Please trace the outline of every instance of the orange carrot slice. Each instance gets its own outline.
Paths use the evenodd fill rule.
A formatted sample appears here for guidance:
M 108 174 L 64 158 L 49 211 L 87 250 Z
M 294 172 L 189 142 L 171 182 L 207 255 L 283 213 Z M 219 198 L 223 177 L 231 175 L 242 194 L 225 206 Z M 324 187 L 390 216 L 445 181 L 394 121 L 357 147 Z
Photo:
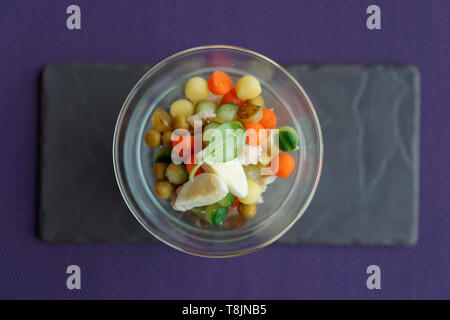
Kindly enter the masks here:
M 229 76 L 224 72 L 220 71 L 215 71 L 210 77 L 208 81 L 208 86 L 210 91 L 215 94 L 218 95 L 224 95 L 229 92 L 232 88 L 233 86 L 233 82 Z
M 294 158 L 290 155 L 286 153 L 281 153 L 272 159 L 271 166 L 272 172 L 274 172 L 278 177 L 282 178 L 286 178 L 290 175 L 293 170 L 295 166 L 295 162 Z
M 232 103 L 240 107 L 244 106 L 246 103 L 246 101 L 240 100 L 237 96 L 235 88 L 232 88 L 231 90 L 222 97 L 221 104 L 228 103 Z
M 247 144 L 251 145 L 252 146 L 257 146 L 264 142 L 267 138 L 267 134 L 265 129 L 261 124 L 253 122 L 249 122 L 244 125 L 244 128 L 247 134 Z
M 263 115 L 260 121 L 259 122 L 264 128 L 269 129 L 273 129 L 275 128 L 277 123 L 277 119 L 275 114 L 272 110 L 265 108 L 263 108 L 262 113 L 263 111 Z

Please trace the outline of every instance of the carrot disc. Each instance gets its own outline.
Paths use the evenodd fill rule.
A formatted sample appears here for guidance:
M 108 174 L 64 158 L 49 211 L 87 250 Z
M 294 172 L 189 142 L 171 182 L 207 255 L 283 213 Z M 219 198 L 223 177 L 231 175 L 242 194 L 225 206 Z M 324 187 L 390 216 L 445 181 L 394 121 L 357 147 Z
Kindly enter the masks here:
M 267 134 L 265 129 L 261 124 L 253 122 L 249 122 L 244 125 L 244 128 L 247 134 L 247 144 L 251 145 L 252 146 L 258 146 L 262 143 L 267 139 Z
M 269 129 L 273 129 L 275 128 L 277 123 L 277 119 L 275 114 L 272 110 L 265 108 L 263 108 L 262 113 L 263 113 L 262 118 L 259 122 L 264 128 Z
M 295 162 L 294 158 L 290 155 L 286 153 L 282 153 L 272 159 L 271 165 L 271 169 L 278 177 L 282 178 L 286 178 L 290 175 L 293 170 L 295 166 Z
M 237 97 L 236 90 L 237 89 L 233 88 L 231 90 L 222 97 L 221 104 L 228 103 L 232 103 L 240 107 L 244 106 L 246 103 L 246 101 L 241 100 Z
M 229 76 L 224 72 L 220 71 L 215 71 L 210 77 L 208 81 L 208 86 L 210 91 L 214 94 L 219 95 L 223 95 L 227 93 L 231 90 L 233 86 L 233 82 Z

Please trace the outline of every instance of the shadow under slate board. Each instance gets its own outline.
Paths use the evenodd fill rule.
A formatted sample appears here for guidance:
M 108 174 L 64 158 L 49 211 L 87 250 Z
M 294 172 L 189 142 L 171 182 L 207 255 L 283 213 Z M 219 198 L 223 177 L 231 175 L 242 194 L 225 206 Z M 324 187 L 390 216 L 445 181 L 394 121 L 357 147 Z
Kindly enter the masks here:
M 276 242 L 282 244 L 388 245 L 413 245 L 417 239 L 418 229 L 419 75 L 414 67 L 400 65 L 291 65 L 287 68 L 305 89 L 317 110 L 322 127 L 324 140 L 324 168 L 317 192 L 308 210 L 289 232 Z M 143 229 L 127 209 L 116 185 L 111 159 L 112 139 L 116 119 L 123 102 L 130 90 L 150 66 L 137 65 L 61 64 L 48 66 L 43 72 L 41 98 L 39 236 L 47 242 L 124 242 L 157 241 Z

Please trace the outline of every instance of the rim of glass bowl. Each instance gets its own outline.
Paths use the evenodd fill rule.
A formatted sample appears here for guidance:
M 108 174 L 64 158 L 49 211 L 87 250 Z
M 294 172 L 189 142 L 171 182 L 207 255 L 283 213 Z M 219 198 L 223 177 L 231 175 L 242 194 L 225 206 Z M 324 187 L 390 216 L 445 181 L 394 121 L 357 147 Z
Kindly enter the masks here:
M 310 99 L 303 88 L 293 76 L 283 67 L 276 62 L 265 56 L 251 50 L 239 47 L 227 45 L 206 45 L 192 48 L 178 52 L 168 57 L 155 65 L 144 74 L 131 90 L 124 102 L 120 111 L 115 127 L 113 142 L 113 164 L 116 180 L 123 198 L 128 208 L 141 225 L 150 233 L 159 240 L 173 248 L 197 256 L 218 258 L 238 256 L 254 252 L 271 244 L 277 240 L 287 232 L 298 220 L 303 214 L 308 207 L 316 191 L 321 176 L 323 160 L 323 143 L 321 127 L 317 115 L 316 111 Z M 297 87 L 307 102 L 310 109 L 318 137 L 318 156 L 319 162 L 317 167 L 313 186 L 304 204 L 291 223 L 286 228 L 269 240 L 253 248 L 246 250 L 229 254 L 210 255 L 185 249 L 171 242 L 151 229 L 148 225 L 136 211 L 130 200 L 126 188 L 127 182 L 120 169 L 121 156 L 119 154 L 119 134 L 121 131 L 124 116 L 129 106 L 129 103 L 140 87 L 143 81 L 149 77 L 154 70 L 176 58 L 197 51 L 209 50 L 207 49 L 224 49 L 242 52 L 253 55 L 262 59 L 277 68 L 287 76 Z

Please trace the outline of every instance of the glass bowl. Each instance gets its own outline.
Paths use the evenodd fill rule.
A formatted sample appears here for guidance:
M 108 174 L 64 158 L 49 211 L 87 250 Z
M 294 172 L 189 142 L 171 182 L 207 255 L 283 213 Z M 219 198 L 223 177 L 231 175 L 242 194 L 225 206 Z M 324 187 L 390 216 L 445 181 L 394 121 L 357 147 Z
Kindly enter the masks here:
M 131 212 L 144 228 L 161 241 L 181 251 L 195 255 L 211 257 L 229 257 L 248 253 L 267 246 L 282 236 L 302 216 L 309 204 L 316 190 L 321 172 L 323 151 L 321 129 L 313 105 L 301 86 L 283 67 L 262 55 L 245 49 L 229 46 L 205 46 L 182 51 L 162 61 L 149 70 L 134 87 L 126 99 L 118 117 L 114 135 L 113 148 L 113 161 L 116 178 L 122 195 Z M 207 77 L 217 69 L 227 72 L 235 82 L 244 75 L 251 74 L 259 79 L 263 89 L 262 93 L 266 107 L 275 109 L 278 120 L 277 127 L 287 125 L 295 128 L 299 136 L 299 148 L 291 153 L 296 162 L 295 169 L 287 179 L 276 179 L 263 194 L 264 203 L 257 205 L 258 213 L 241 228 L 229 229 L 201 223 L 190 214 L 173 210 L 169 200 L 162 200 L 155 195 L 154 188 L 156 181 L 153 172 L 153 161 L 156 150 L 148 147 L 144 141 L 145 132 L 151 128 L 150 119 L 156 107 L 168 110 L 171 103 L 177 99 L 184 97 L 184 87 L 188 79 L 194 76 Z

